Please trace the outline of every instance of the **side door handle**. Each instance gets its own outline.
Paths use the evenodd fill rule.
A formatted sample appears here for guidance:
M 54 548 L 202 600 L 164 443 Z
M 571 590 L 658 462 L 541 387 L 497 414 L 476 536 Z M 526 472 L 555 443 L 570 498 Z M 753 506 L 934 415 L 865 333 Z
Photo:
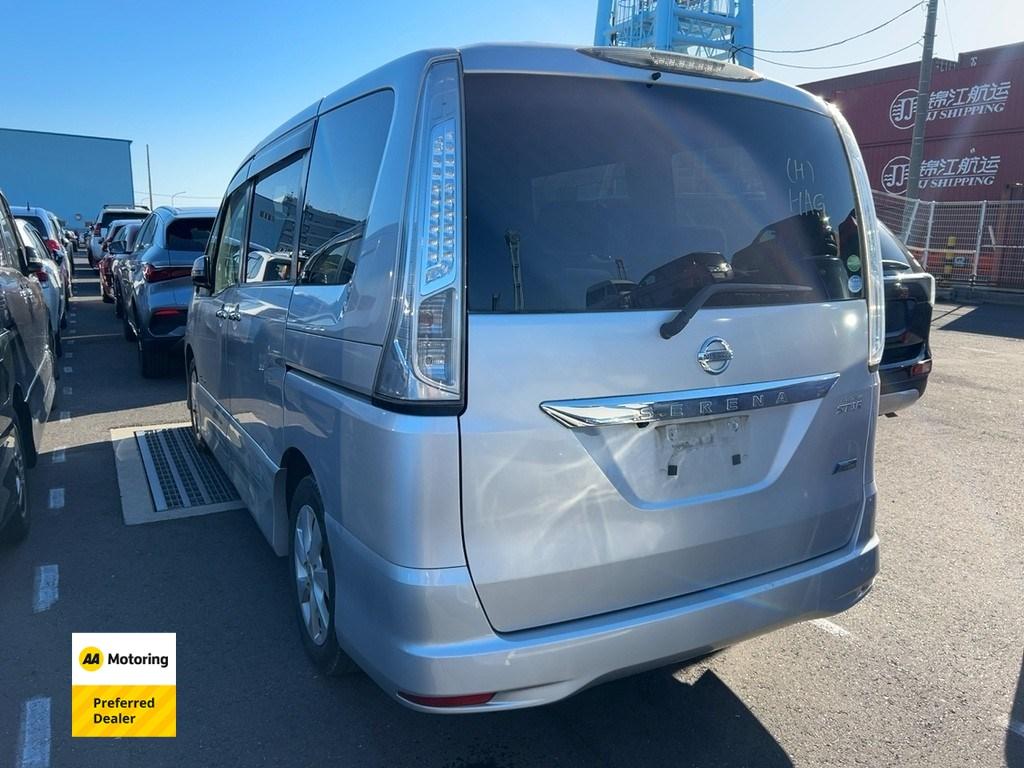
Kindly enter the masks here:
M 222 306 L 215 312 L 215 316 L 220 319 L 227 319 L 227 313 L 224 305 L 220 305 Z
M 228 310 L 226 315 L 227 319 L 237 322 L 241 321 L 240 305 L 236 304 L 232 309 Z

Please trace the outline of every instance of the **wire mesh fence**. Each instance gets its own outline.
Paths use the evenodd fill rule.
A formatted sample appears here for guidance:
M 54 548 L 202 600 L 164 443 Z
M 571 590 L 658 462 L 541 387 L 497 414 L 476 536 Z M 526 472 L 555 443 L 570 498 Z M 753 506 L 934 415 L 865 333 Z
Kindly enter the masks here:
M 931 202 L 915 200 L 875 190 L 874 199 L 878 218 L 896 234 L 918 258 L 926 269 L 934 275 L 939 286 L 967 285 L 992 288 L 1024 290 L 1024 201 Z

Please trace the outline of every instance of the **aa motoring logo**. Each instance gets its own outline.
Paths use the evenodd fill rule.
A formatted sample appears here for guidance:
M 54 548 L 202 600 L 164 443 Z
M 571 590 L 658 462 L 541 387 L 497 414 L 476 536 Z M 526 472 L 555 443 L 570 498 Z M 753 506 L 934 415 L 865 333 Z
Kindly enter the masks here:
M 79 665 L 87 671 L 93 672 L 98 670 L 103 664 L 103 655 L 101 650 L 93 646 L 90 646 L 83 649 L 79 655 Z
M 93 645 L 83 649 L 79 655 L 79 664 L 84 670 L 92 672 L 99 670 L 103 666 L 105 658 L 108 663 L 114 665 L 134 665 L 138 666 L 153 665 L 166 669 L 169 663 L 169 657 L 165 655 L 159 655 L 151 653 L 145 654 L 133 654 L 111 653 L 105 657 L 102 651 Z

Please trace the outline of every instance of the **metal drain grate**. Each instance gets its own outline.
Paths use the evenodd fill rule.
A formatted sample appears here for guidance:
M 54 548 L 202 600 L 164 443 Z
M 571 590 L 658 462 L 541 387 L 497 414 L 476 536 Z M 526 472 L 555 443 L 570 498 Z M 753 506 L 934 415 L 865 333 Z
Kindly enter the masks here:
M 238 501 L 239 497 L 231 482 L 211 457 L 198 451 L 191 435 L 189 426 L 146 430 L 139 430 L 135 433 L 156 511 L 162 511 L 191 508 Z

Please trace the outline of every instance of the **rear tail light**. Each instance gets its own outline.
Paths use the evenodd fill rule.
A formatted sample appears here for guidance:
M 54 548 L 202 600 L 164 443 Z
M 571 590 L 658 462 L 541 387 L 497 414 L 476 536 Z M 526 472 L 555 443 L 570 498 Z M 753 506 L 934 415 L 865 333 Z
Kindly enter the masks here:
M 929 374 L 932 369 L 932 360 L 927 360 L 916 364 L 911 367 L 910 375 L 915 376 Z
M 57 253 L 61 248 L 60 244 L 55 239 L 49 238 L 44 241 L 47 247 L 51 253 Z
M 458 405 L 462 400 L 462 372 L 464 348 L 462 245 L 462 160 L 461 113 L 458 64 L 453 59 L 435 63 L 430 69 L 421 95 L 417 145 L 410 186 L 404 259 L 397 285 L 390 336 L 377 377 L 376 396 L 392 403 Z
M 101 225 L 99 224 L 95 224 L 93 228 L 93 235 L 96 236 L 100 236 L 101 234 Z
M 159 317 L 178 316 L 176 315 L 184 314 L 187 310 L 183 308 L 162 308 L 154 311 L 152 314 L 153 318 Z
M 32 273 L 39 283 L 44 285 L 49 283 L 49 277 L 45 270 L 40 269 Z
M 858 221 L 862 236 L 865 291 L 867 300 L 869 344 L 868 365 L 873 369 L 880 364 L 885 344 L 884 281 L 877 222 L 871 187 L 861 153 L 851 128 L 839 110 L 831 105 L 831 111 L 843 141 L 850 162 L 859 209 Z
M 160 282 L 183 277 L 187 277 L 191 275 L 191 267 L 154 267 L 152 263 L 147 263 L 143 269 L 143 277 L 146 282 L 151 283 Z
M 443 708 L 470 706 L 476 706 L 485 704 L 492 700 L 496 693 L 484 693 L 453 696 L 424 696 L 402 692 L 398 695 L 410 702 L 424 706 Z

